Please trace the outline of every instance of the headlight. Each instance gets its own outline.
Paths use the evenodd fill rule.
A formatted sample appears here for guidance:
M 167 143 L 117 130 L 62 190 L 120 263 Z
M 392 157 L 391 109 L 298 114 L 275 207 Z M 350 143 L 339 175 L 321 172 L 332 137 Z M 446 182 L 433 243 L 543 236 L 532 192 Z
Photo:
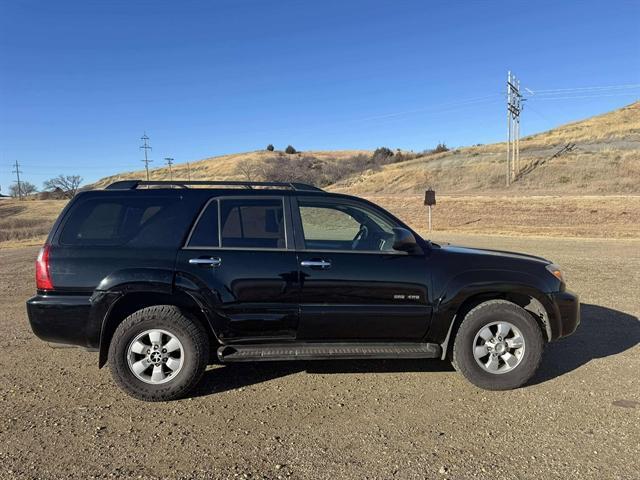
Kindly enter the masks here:
M 545 267 L 554 277 L 555 277 L 562 282 L 564 282 L 564 276 L 562 271 L 559 265 L 555 264 L 550 264 Z

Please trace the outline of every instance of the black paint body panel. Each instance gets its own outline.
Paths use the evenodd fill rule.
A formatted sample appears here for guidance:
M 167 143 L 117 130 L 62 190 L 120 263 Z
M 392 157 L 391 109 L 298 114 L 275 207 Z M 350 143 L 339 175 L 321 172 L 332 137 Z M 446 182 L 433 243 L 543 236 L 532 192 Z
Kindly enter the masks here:
M 306 191 L 303 196 L 362 205 L 415 234 L 418 245 L 416 253 L 396 252 L 365 253 L 359 252 L 306 250 L 301 242 L 296 197 L 300 192 L 284 190 L 198 189 L 163 189 L 123 191 L 93 191 L 79 194 L 62 213 L 49 235 L 51 274 L 55 291 L 39 293 L 26 304 L 33 332 L 45 340 L 103 349 L 109 340 L 108 320 L 111 311 L 130 295 L 148 292 L 170 299 L 183 294 L 194 301 L 206 318 L 214 336 L 223 344 L 338 342 L 425 342 L 443 345 L 461 305 L 473 298 L 502 298 L 509 295 L 522 295 L 535 299 L 548 313 L 549 341 L 573 333 L 579 322 L 579 300 L 545 268 L 550 262 L 538 257 L 511 253 L 431 244 L 398 219 L 370 202 L 345 195 Z M 59 244 L 60 231 L 77 201 L 110 195 L 125 196 L 164 196 L 179 199 L 184 217 L 181 245 L 147 248 L 120 246 L 72 246 Z M 189 248 L 185 242 L 202 209 L 212 198 L 265 196 L 282 198 L 286 225 L 286 244 L 284 248 L 260 250 L 245 248 Z M 190 264 L 189 259 L 202 258 L 219 258 L 221 264 L 214 268 Z M 302 260 L 327 260 L 331 267 L 322 269 L 301 266 Z

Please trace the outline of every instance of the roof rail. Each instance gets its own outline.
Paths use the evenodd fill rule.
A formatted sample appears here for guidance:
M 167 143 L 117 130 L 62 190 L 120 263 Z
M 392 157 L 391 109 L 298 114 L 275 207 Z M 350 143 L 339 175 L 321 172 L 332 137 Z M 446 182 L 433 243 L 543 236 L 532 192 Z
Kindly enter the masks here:
M 184 188 L 191 186 L 231 186 L 244 187 L 250 189 L 257 187 L 272 187 L 289 189 L 297 191 L 324 191 L 312 185 L 295 182 L 259 182 L 237 181 L 153 181 L 131 180 L 122 180 L 109 185 L 104 189 L 113 190 L 132 190 L 142 186 L 162 186 Z

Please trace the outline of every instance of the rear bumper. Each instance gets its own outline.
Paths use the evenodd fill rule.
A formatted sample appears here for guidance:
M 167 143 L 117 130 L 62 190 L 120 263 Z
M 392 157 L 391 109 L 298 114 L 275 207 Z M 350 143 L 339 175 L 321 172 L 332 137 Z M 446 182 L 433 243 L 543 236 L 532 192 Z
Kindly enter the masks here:
M 34 334 L 44 341 L 60 344 L 66 344 L 92 348 L 97 347 L 89 337 L 93 337 L 88 330 L 90 323 L 91 302 L 89 296 L 61 295 L 39 295 L 28 300 L 26 304 L 29 321 Z
M 575 331 L 580 323 L 580 303 L 578 295 L 569 291 L 555 292 L 549 295 L 553 306 L 554 321 L 552 325 L 553 340 L 570 335 Z

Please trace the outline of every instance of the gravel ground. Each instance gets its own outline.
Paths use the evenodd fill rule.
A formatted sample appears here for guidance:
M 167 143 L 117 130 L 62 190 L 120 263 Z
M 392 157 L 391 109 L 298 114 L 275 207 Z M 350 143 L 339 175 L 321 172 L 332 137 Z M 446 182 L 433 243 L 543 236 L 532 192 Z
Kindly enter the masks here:
M 77 349 L 52 349 L 33 336 L 28 326 L 23 302 L 33 293 L 32 264 L 37 250 L 28 248 L 0 251 L 0 320 L 3 334 L 0 340 L 0 478 L 303 478 L 460 479 L 637 478 L 640 467 L 640 299 L 640 240 L 604 240 L 459 236 L 447 238 L 456 243 L 524 251 L 544 255 L 565 266 L 571 289 L 581 294 L 583 323 L 575 335 L 547 347 L 539 375 L 527 387 L 507 392 L 486 392 L 473 387 L 444 363 L 436 361 L 361 361 L 211 366 L 194 398 L 163 404 L 148 404 L 129 399 L 114 386 L 107 369 L 97 370 L 97 355 Z

